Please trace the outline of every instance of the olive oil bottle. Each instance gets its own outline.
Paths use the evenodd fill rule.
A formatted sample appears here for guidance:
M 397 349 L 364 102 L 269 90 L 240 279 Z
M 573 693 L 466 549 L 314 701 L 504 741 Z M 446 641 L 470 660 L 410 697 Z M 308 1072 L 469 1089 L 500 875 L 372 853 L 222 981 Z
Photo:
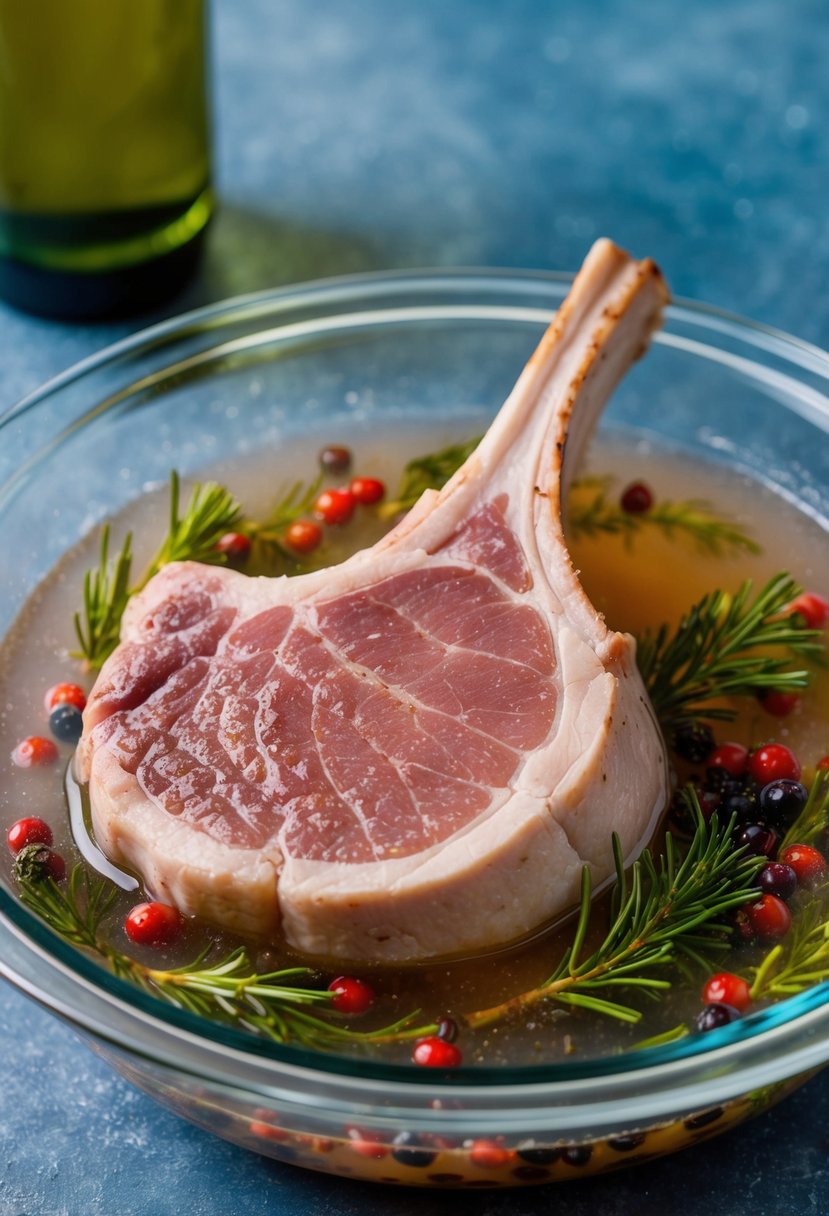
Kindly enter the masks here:
M 194 268 L 212 208 L 205 44 L 206 20 L 203 0 L 0 0 L 0 295 L 17 306 L 43 314 L 68 317 L 100 317 L 142 310 L 178 290 Z

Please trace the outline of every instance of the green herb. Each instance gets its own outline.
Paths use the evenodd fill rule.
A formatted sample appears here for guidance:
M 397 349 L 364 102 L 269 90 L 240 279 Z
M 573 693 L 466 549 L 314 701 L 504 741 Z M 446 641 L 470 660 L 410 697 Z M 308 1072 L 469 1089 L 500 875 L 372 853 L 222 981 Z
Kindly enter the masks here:
M 732 843 L 733 820 L 721 825 L 715 813 L 706 824 L 691 786 L 686 795 L 696 827 L 683 855 L 671 834 L 666 834 L 664 852 L 657 860 L 647 848 L 626 875 L 618 837 L 613 839 L 616 879 L 612 897 L 610 926 L 595 949 L 585 951 L 585 944 L 595 927 L 589 867 L 584 867 L 579 911 L 572 941 L 552 974 L 542 985 L 490 1008 L 465 1015 L 464 1022 L 471 1027 L 484 1026 L 546 1001 L 587 1009 L 626 1022 L 637 1023 L 642 1016 L 640 1010 L 604 995 L 619 988 L 637 988 L 653 996 L 671 987 L 671 980 L 647 973 L 684 962 L 706 967 L 708 955 L 727 949 L 725 913 L 756 895 L 753 878 L 765 859 L 746 855 Z
M 83 611 L 74 615 L 74 623 L 80 649 L 72 653 L 74 657 L 84 659 L 91 668 L 99 669 L 119 641 L 121 619 L 130 595 L 129 585 L 132 561 L 131 543 L 133 538 L 128 534 L 119 553 L 113 561 L 109 560 L 110 527 L 105 524 L 102 530 L 100 554 L 98 568 L 85 574 L 83 592 Z
M 312 1011 L 330 1009 L 335 994 L 319 987 L 320 975 L 304 965 L 257 974 L 243 948 L 238 948 L 211 963 L 207 949 L 185 966 L 164 970 L 150 967 L 122 953 L 107 941 L 101 929 L 116 900 L 117 892 L 108 880 L 91 876 L 80 863 L 74 866 L 65 887 L 48 877 L 32 853 L 43 846 L 31 846 L 19 854 L 14 866 L 22 901 L 67 942 L 95 953 L 118 975 L 164 1001 L 196 1014 L 238 1025 L 280 1042 L 292 1042 L 317 1048 L 331 1048 L 341 1043 L 388 1042 L 412 1039 L 434 1031 L 434 1025 L 414 1027 L 416 1012 L 382 1028 L 362 1032 L 343 1022 L 324 1020 Z
M 123 613 L 130 598 L 144 587 L 153 575 L 169 562 L 191 560 L 223 565 L 227 558 L 215 548 L 218 541 L 240 521 L 241 509 L 236 501 L 224 487 L 212 482 L 194 484 L 185 513 L 180 515 L 180 485 L 178 473 L 172 471 L 170 481 L 170 503 L 168 531 L 155 556 L 137 583 L 131 586 L 132 556 L 132 534 L 128 534 L 114 560 L 109 558 L 109 525 L 103 527 L 98 568 L 85 574 L 82 613 L 76 613 L 74 619 L 79 648 L 72 656 L 85 661 L 90 668 L 99 669 L 118 644 Z
M 673 633 L 666 624 L 654 633 L 647 631 L 638 639 L 637 662 L 663 730 L 668 733 L 683 723 L 700 718 L 728 721 L 736 716 L 731 707 L 711 704 L 724 698 L 755 695 L 766 690 L 792 691 L 804 688 L 810 680 L 809 671 L 792 667 L 792 656 L 815 659 L 822 653 L 821 632 L 804 628 L 798 618 L 785 609 L 802 590 L 786 573 L 779 573 L 754 595 L 751 579 L 744 582 L 733 597 L 719 590 L 708 594 L 690 609 Z M 786 653 L 767 654 L 769 649 Z
M 478 436 L 464 442 L 450 445 L 440 451 L 416 458 L 406 463 L 396 499 L 383 503 L 378 510 L 381 518 L 392 518 L 411 509 L 427 489 L 441 489 L 479 444 L 482 437 Z
M 282 534 L 291 524 L 311 512 L 323 481 L 322 474 L 306 485 L 301 481 L 297 481 L 290 486 L 264 520 L 259 523 L 246 518 L 241 526 L 241 531 L 255 541 L 274 549 L 296 567 L 301 564 L 297 554 L 285 546 Z
M 599 535 L 621 536 L 627 545 L 631 545 L 637 534 L 649 528 L 661 531 L 668 540 L 687 538 L 699 551 L 715 556 L 740 552 L 756 554 L 761 551 L 756 542 L 734 523 L 714 513 L 710 504 L 702 500 L 660 501 L 640 514 L 623 510 L 618 501 L 607 495 L 614 482 L 613 478 L 584 477 L 574 483 L 567 509 L 567 527 L 572 536 L 594 538 Z
M 780 846 L 781 850 L 793 844 L 811 844 L 823 834 L 829 825 L 829 770 L 818 770 L 811 786 L 805 806 L 787 831 Z

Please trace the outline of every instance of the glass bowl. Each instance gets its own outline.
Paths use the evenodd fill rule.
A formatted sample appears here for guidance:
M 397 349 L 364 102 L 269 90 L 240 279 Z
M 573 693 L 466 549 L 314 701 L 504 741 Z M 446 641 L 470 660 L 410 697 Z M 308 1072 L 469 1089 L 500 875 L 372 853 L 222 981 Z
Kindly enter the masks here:
M 275 1045 L 167 1006 L 111 975 L 53 935 L 17 899 L 6 868 L 0 891 L 0 971 L 20 989 L 72 1024 L 119 1071 L 170 1109 L 227 1139 L 283 1161 L 349 1176 L 431 1186 L 486 1187 L 562 1180 L 643 1160 L 717 1132 L 771 1104 L 829 1057 L 829 985 L 823 985 L 717 1031 L 625 1055 L 512 1069 L 476 1068 L 446 1074 Z M 224 458 L 303 437 L 315 445 L 334 437 L 372 435 L 381 426 L 458 422 L 474 433 L 498 408 L 570 283 L 565 276 L 480 272 L 446 272 L 350 278 L 240 298 L 156 326 L 85 360 L 0 418 L 0 517 L 4 541 L 0 604 L 1 637 L 39 581 L 83 534 L 177 469 L 195 476 Z M 752 474 L 826 526 L 829 516 L 829 357 L 790 337 L 701 306 L 672 306 L 651 351 L 617 390 L 601 426 L 622 431 Z M 495 1140 L 502 1151 L 478 1161 L 468 1151 L 475 1139 Z

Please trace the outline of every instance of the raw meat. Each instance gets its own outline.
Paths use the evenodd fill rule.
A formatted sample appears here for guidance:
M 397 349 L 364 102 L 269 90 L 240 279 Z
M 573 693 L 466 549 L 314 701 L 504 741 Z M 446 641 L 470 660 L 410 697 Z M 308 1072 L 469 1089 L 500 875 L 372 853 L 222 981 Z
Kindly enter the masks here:
M 414 960 L 488 948 L 523 936 L 576 902 L 583 863 L 601 883 L 612 871 L 611 834 L 616 831 L 629 858 L 644 845 L 667 798 L 665 750 L 636 667 L 633 639 L 610 630 L 581 589 L 563 538 L 560 505 L 574 466 L 612 387 L 646 345 L 667 296 L 658 268 L 600 240 L 484 440 L 441 492 L 427 492 L 404 520 L 377 545 L 330 569 L 291 579 L 250 578 L 230 570 L 189 563 L 169 565 L 129 604 L 119 647 L 105 664 L 88 704 L 79 762 L 89 783 L 95 836 L 110 858 L 139 870 L 153 896 L 244 934 L 278 936 L 310 954 L 353 960 Z

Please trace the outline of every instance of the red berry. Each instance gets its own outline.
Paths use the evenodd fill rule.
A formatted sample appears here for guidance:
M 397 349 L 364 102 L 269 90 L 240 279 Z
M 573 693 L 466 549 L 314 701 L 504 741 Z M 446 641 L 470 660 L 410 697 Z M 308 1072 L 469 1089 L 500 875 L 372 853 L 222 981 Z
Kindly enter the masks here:
M 344 473 L 350 468 L 352 457 L 350 449 L 344 446 L 336 445 L 329 445 L 320 450 L 318 457 L 320 465 L 324 471 L 331 473 Z
M 704 1004 L 727 1004 L 742 1012 L 746 1011 L 751 1001 L 749 984 L 739 976 L 726 972 L 714 974 L 709 978 L 703 987 L 701 997 Z
M 51 845 L 53 840 L 52 830 L 42 819 L 35 817 L 26 817 L 15 822 L 9 829 L 7 835 L 8 846 L 13 854 L 17 854 L 26 846 L 36 844 Z
M 51 849 L 46 849 L 39 857 L 40 862 L 45 865 L 49 876 L 56 882 L 61 882 L 66 876 L 66 863 L 63 857 Z
M 386 490 L 385 484 L 380 479 L 365 477 L 357 477 L 351 480 L 349 488 L 356 501 L 363 505 L 371 505 L 378 502 L 384 497 Z
M 251 551 L 251 539 L 244 534 L 236 532 L 227 532 L 214 544 L 214 550 L 227 557 L 229 561 L 243 561 Z
M 469 1151 L 469 1159 L 472 1164 L 485 1168 L 496 1169 L 502 1167 L 513 1159 L 515 1154 L 505 1148 L 496 1141 L 482 1139 L 473 1141 Z
M 456 1045 L 436 1036 L 428 1036 L 417 1041 L 412 1054 L 413 1062 L 423 1067 L 442 1068 L 454 1068 L 460 1065 L 462 1058 L 462 1054 Z
M 802 844 L 794 844 L 784 849 L 778 858 L 779 862 L 788 866 L 795 871 L 799 885 L 807 886 L 817 882 L 827 875 L 827 863 L 825 858 L 819 850 L 811 846 Z
M 817 762 L 816 767 L 819 770 L 825 770 L 829 769 L 829 755 L 823 757 Z
M 249 1123 L 249 1132 L 256 1137 L 264 1139 L 269 1139 L 280 1142 L 289 1139 L 289 1133 L 283 1129 L 262 1121 L 256 1120 Z
M 310 520 L 297 520 L 286 529 L 285 536 L 286 544 L 297 552 L 305 554 L 314 550 L 321 543 L 323 534 L 319 524 Z
M 49 688 L 44 697 L 44 706 L 48 713 L 59 705 L 68 704 L 75 706 L 78 710 L 83 711 L 86 705 L 87 700 L 84 690 L 76 684 L 63 682 Z
M 795 693 L 788 693 L 776 690 L 772 690 L 762 694 L 761 703 L 764 710 L 771 715 L 780 718 L 788 716 L 800 701 L 799 695 Z
M 335 994 L 332 1003 L 332 1007 L 339 1012 L 349 1014 L 361 1014 L 368 1010 L 374 1002 L 375 996 L 373 989 L 363 981 L 354 977 L 346 976 L 340 976 L 332 981 L 329 985 L 327 990 Z
M 125 921 L 125 930 L 129 938 L 137 944 L 156 945 L 166 944 L 174 940 L 182 930 L 184 923 L 183 917 L 176 908 L 156 901 L 137 904 L 128 914 Z
M 321 492 L 316 501 L 314 509 L 316 515 L 326 523 L 332 525 L 341 525 L 347 523 L 352 517 L 355 507 L 355 500 L 350 490 L 343 488 L 331 488 Z
M 821 629 L 829 620 L 829 600 L 816 593 L 806 592 L 795 599 L 788 607 L 789 613 L 795 613 L 802 617 L 807 628 L 814 629 Z
M 762 786 L 781 778 L 799 780 L 801 773 L 800 764 L 793 752 L 783 744 L 768 743 L 755 750 L 751 755 L 749 761 L 749 772 L 753 779 Z
M 58 758 L 58 751 L 55 743 L 45 737 L 32 736 L 21 741 L 13 751 L 11 755 L 12 761 L 19 767 L 28 768 L 36 766 L 42 766 L 53 763 Z
M 718 746 L 707 759 L 707 766 L 723 769 L 734 777 L 740 777 L 744 775 L 748 766 L 749 754 L 748 749 L 739 743 L 727 742 Z
M 743 907 L 754 934 L 762 939 L 771 941 L 782 939 L 789 932 L 791 925 L 791 913 L 783 900 L 771 894 L 764 894 L 757 900 Z
M 625 512 L 637 514 L 646 512 L 652 507 L 654 499 L 653 493 L 647 485 L 640 482 L 636 482 L 629 485 L 623 492 L 620 499 L 620 505 Z

